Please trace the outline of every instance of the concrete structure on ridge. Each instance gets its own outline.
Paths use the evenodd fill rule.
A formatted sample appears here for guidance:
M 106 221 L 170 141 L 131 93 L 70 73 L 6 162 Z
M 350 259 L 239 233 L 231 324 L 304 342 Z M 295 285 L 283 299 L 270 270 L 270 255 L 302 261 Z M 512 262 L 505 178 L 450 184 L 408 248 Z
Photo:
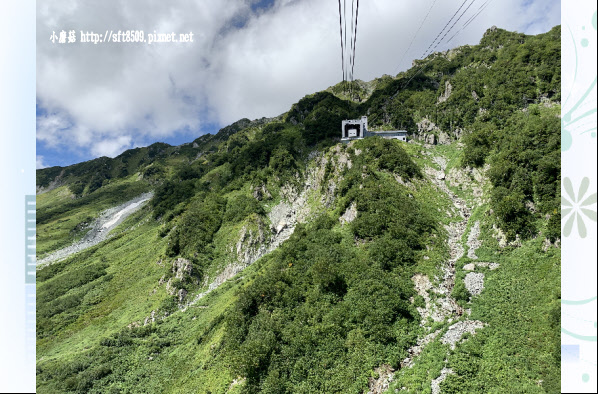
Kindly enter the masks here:
M 342 120 L 341 141 L 347 143 L 350 141 L 367 137 L 375 136 L 379 136 L 386 139 L 397 139 L 406 142 L 407 140 L 407 130 L 387 131 L 368 131 L 367 126 L 367 116 L 363 116 L 359 119 L 355 120 Z

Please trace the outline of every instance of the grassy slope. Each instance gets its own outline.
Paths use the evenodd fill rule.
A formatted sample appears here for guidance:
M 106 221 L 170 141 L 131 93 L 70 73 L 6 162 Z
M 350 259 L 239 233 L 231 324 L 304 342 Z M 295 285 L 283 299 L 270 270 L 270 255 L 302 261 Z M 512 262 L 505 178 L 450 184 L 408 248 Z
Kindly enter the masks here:
M 428 345 L 416 361 L 414 367 L 399 371 L 388 393 L 406 386 L 408 393 L 431 393 L 430 381 L 440 376 L 442 367 L 451 368 L 456 374 L 448 376 L 441 386 L 442 393 L 502 393 L 506 392 L 553 393 L 560 392 L 560 336 L 559 332 L 560 306 L 560 250 L 553 247 L 543 251 L 543 237 L 524 241 L 521 247 L 508 247 L 501 249 L 493 235 L 494 218 L 489 213 L 489 204 L 483 204 L 473 211 L 464 237 L 465 241 L 473 222 L 480 221 L 482 246 L 475 252 L 479 259 L 475 261 L 467 258 L 467 250 L 462 258 L 457 261 L 456 283 L 464 279 L 463 265 L 473 262 L 496 262 L 501 266 L 493 271 L 486 268 L 477 268 L 475 272 L 483 272 L 485 276 L 483 293 L 469 301 L 459 301 L 463 306 L 472 310 L 470 320 L 480 320 L 488 324 L 473 337 L 466 333 L 467 340 L 452 350 L 438 341 L 450 324 L 434 326 L 443 330 L 434 342 Z M 453 145 L 432 147 L 432 153 L 442 155 L 448 159 L 447 169 L 458 165 L 461 155 L 460 151 Z M 426 162 L 427 156 L 420 156 L 417 164 L 433 166 L 431 162 Z M 471 199 L 466 190 L 452 190 L 466 199 Z
M 38 292 L 52 286 L 58 277 L 68 275 L 82 266 L 104 261 L 109 262 L 109 266 L 106 271 L 114 276 L 106 285 L 95 287 L 98 304 L 87 306 L 83 303 L 56 316 L 56 321 L 67 320 L 70 314 L 77 314 L 77 319 L 50 337 L 38 339 L 38 368 L 42 371 L 46 370 L 46 365 L 51 370 L 75 368 L 85 359 L 90 349 L 97 349 L 101 339 L 117 333 L 134 321 L 142 321 L 153 310 L 157 310 L 166 296 L 164 285 L 158 287 L 158 281 L 168 268 L 161 267 L 156 263 L 163 252 L 165 241 L 158 236 L 159 226 L 153 219 L 143 222 L 148 213 L 137 213 L 128 220 L 129 224 L 141 221 L 143 224 L 119 237 L 103 243 L 96 247 L 89 253 L 83 253 L 66 260 L 61 266 L 60 274 L 38 284 Z M 193 333 L 202 330 L 203 326 L 214 319 L 214 313 L 219 314 L 223 309 L 220 303 L 228 304 L 231 296 L 230 291 L 222 297 L 213 296 L 208 299 L 218 299 L 208 309 L 192 308 L 183 315 L 188 318 L 197 317 L 197 324 L 192 324 L 193 330 L 189 331 L 179 328 L 181 317 L 175 316 L 165 321 L 160 337 L 163 342 L 165 337 L 174 344 L 179 344 L 174 359 L 177 363 L 182 361 L 181 354 L 192 356 L 195 352 L 191 349 L 187 349 L 185 340 L 191 341 L 194 346 L 197 338 Z M 148 356 L 141 345 L 116 364 L 127 369 L 146 361 Z M 38 382 L 38 392 L 54 392 L 77 387 L 62 387 L 62 382 L 52 381 L 45 385 L 43 374 Z M 157 355 L 154 365 L 159 365 L 160 370 L 169 368 L 168 355 L 164 364 Z M 153 371 L 152 377 L 160 377 L 159 371 Z M 158 290 L 155 294 L 149 294 L 154 288 Z M 69 296 L 68 291 L 63 297 Z
M 145 182 L 137 180 L 137 175 L 126 178 L 115 180 L 98 190 L 82 198 L 74 199 L 67 186 L 62 186 L 48 192 L 38 195 L 36 199 L 37 210 L 36 243 L 36 254 L 41 258 L 47 253 L 67 246 L 83 237 L 86 231 L 86 225 L 91 223 L 103 210 L 113 207 L 129 200 L 149 190 L 150 186 Z
M 226 315 L 239 297 L 239 292 L 252 286 L 258 277 L 263 277 L 276 259 L 276 253 L 263 259 L 189 309 L 143 328 L 126 328 L 131 322 L 141 322 L 154 310 L 161 309 L 170 298 L 158 281 L 170 268 L 171 259 L 166 259 L 164 268 L 156 263 L 167 251 L 168 233 L 147 211 L 139 211 L 120 226 L 120 230 L 129 229 L 116 237 L 62 262 L 45 268 L 38 273 L 38 391 L 43 392 L 226 392 L 236 375 L 231 371 L 232 360 L 223 347 Z M 458 374 L 449 376 L 443 385 L 445 392 L 530 391 L 557 392 L 559 371 L 554 354 L 558 354 L 558 275 L 560 263 L 558 251 L 541 252 L 541 240 L 526 241 L 521 248 L 500 250 L 491 237 L 492 217 L 487 215 L 488 205 L 482 205 L 472 216 L 481 222 L 485 249 L 478 249 L 479 259 L 501 263 L 499 270 L 486 273 L 486 289 L 470 306 L 473 316 L 490 324 L 448 357 L 448 365 Z M 114 160 L 105 178 L 88 178 L 85 163 L 74 176 L 86 190 L 101 181 L 104 186 L 77 200 L 71 200 L 69 191 L 64 186 L 38 197 L 38 251 L 40 255 L 66 245 L 82 236 L 82 231 L 72 231 L 103 210 L 134 197 L 152 187 L 131 174 L 146 165 L 152 151 L 144 148 Z M 212 170 L 201 187 L 216 183 L 227 168 L 220 165 L 228 152 L 234 160 L 236 148 L 256 138 L 258 127 L 250 128 L 226 141 L 237 129 L 233 127 L 220 137 L 197 139 L 202 147 L 194 148 L 190 146 L 161 148 L 160 159 L 145 168 L 161 165 L 164 173 L 155 175 L 156 179 L 173 177 L 181 167 L 205 167 Z M 291 120 L 304 121 L 311 143 L 315 143 L 322 131 L 336 137 L 338 119 L 353 116 L 354 106 L 322 95 L 304 102 L 308 107 L 312 100 L 315 108 L 304 120 L 297 111 L 290 110 Z M 399 373 L 397 387 L 407 386 L 412 392 L 426 392 L 444 364 L 448 348 L 436 342 L 428 346 L 413 368 Z M 451 202 L 425 181 L 414 180 L 412 194 L 437 223 L 446 224 L 460 219 L 451 214 Z M 206 273 L 212 278 L 228 261 L 224 250 L 245 222 L 223 223 L 214 237 L 216 252 Z M 436 247 L 431 250 L 418 252 L 414 271 L 437 276 L 439 263 L 447 258 L 447 248 Z M 372 123 L 377 118 L 379 122 L 391 96 L 401 81 L 390 78 L 362 107 L 374 109 Z M 421 97 L 423 104 L 414 102 L 410 113 L 416 121 L 436 106 L 436 93 L 413 93 L 414 100 Z M 367 253 L 363 246 L 356 245 L 348 228 L 337 225 L 331 231 L 341 233 L 343 246 L 353 248 L 357 259 L 365 260 Z M 452 146 L 440 146 L 432 149 L 449 159 L 448 169 L 457 165 L 462 152 Z M 416 164 L 436 167 L 417 145 L 405 145 Z M 267 212 L 278 200 L 277 185 L 272 174 L 261 171 L 269 177 L 267 186 L 275 196 L 264 208 Z M 374 370 L 358 370 L 359 382 L 347 383 L 347 387 L 366 389 L 368 376 Z M 240 188 L 224 196 L 251 195 L 251 183 L 245 177 Z M 379 355 L 359 349 L 363 355 L 352 354 L 371 364 L 381 361 Z M 342 213 L 341 201 L 336 207 L 319 209 L 334 218 Z M 393 183 L 395 179 L 386 172 L 374 169 L 380 181 Z M 206 154 L 192 165 L 191 160 L 207 150 L 218 151 L 220 158 Z M 457 263 L 457 279 L 462 280 L 464 273 L 459 270 L 468 260 L 464 258 Z M 254 157 L 246 154 L 247 161 L 237 160 L 236 165 L 252 166 Z M 471 94 L 466 88 L 460 93 L 455 89 L 452 101 Z M 471 198 L 468 190 L 452 189 L 468 202 Z M 429 76 L 414 81 L 427 90 Z M 444 60 L 437 59 L 440 69 L 430 71 L 430 75 L 445 69 Z M 233 391 L 242 391 L 247 386 L 242 382 L 231 387 Z M 389 106 L 390 113 L 403 113 L 406 109 Z M 318 197 L 310 196 L 310 205 L 318 206 Z M 436 237 L 445 238 L 440 225 Z M 243 152 L 261 155 L 260 149 Z M 392 124 L 403 124 L 397 118 Z
M 86 251 L 40 271 L 38 287 L 40 293 L 61 286 L 60 279 L 70 281 L 82 268 L 107 263 L 106 276 L 112 276 L 109 281 L 103 282 L 104 276 L 69 289 L 57 297 L 58 301 L 83 292 L 86 294 L 82 302 L 52 316 L 55 332 L 42 333 L 38 341 L 38 391 L 45 392 L 64 390 L 90 389 L 85 385 L 87 373 L 96 379 L 101 376 L 102 364 L 112 372 L 99 386 L 137 391 L 133 382 L 143 382 L 143 387 L 176 392 L 196 391 L 198 387 L 208 387 L 215 392 L 223 392 L 235 377 L 227 372 L 229 362 L 217 356 L 224 330 L 222 319 L 224 312 L 235 301 L 238 290 L 252 283 L 255 273 L 267 264 L 267 257 L 242 272 L 243 279 L 231 281 L 185 312 L 178 312 L 158 324 L 151 325 L 153 332 L 121 347 L 125 354 L 113 354 L 100 344 L 103 339 L 120 335 L 121 330 L 134 321 L 141 322 L 167 298 L 164 285 L 158 287 L 158 280 L 170 268 L 168 260 L 164 268 L 155 263 L 163 256 L 167 238 L 160 237 L 160 225 L 146 212 L 142 211 L 131 216 L 119 228 L 129 230 L 116 237 Z M 215 244 L 222 252 L 235 238 L 242 223 L 223 225 L 216 236 Z M 337 225 L 335 230 L 344 235 L 346 247 L 354 247 L 351 233 Z M 219 256 L 208 273 L 212 277 L 226 262 L 225 257 Z M 322 198 L 318 192 L 309 198 L 313 209 L 327 212 L 318 202 Z M 248 194 L 250 189 L 246 187 L 230 194 Z M 278 199 L 265 204 L 271 207 Z M 42 310 L 48 305 L 39 302 Z M 170 383 L 161 385 L 162 378 Z M 161 343 L 157 352 L 155 342 Z M 428 269 L 433 269 L 433 264 L 427 264 Z M 149 295 L 155 287 L 158 292 Z M 132 368 L 135 372 L 123 373 Z
M 108 261 L 107 274 L 113 277 L 103 284 L 100 278 L 66 292 L 63 298 L 85 288 L 86 299 L 80 304 L 54 317 L 62 329 L 38 340 L 38 392 L 52 392 L 97 387 L 104 393 L 108 389 L 136 392 L 153 391 L 189 392 L 226 392 L 235 377 L 230 369 L 230 362 L 222 354 L 223 316 L 236 299 L 239 290 L 251 284 L 268 263 L 270 257 L 263 259 L 189 309 L 150 326 L 149 333 L 135 334 L 139 329 L 128 330 L 124 327 L 135 321 L 141 322 L 167 298 L 164 286 L 158 286 L 158 281 L 168 268 L 155 264 L 163 254 L 167 240 L 159 236 L 160 225 L 142 210 L 121 224 L 121 229 L 131 228 L 119 236 L 56 265 L 54 277 L 37 282 L 41 293 L 62 276 L 66 277 L 81 268 Z M 481 220 L 484 246 L 477 251 L 480 260 L 501 263 L 499 270 L 486 272 L 485 291 L 471 303 L 472 319 L 479 319 L 490 324 L 448 357 L 448 366 L 458 373 L 442 383 L 446 392 L 478 392 L 490 389 L 502 391 L 525 386 L 529 392 L 544 392 L 535 381 L 542 378 L 546 392 L 556 392 L 558 385 L 558 367 L 554 358 L 558 353 L 558 332 L 550 318 L 558 309 L 559 251 L 541 252 L 541 240 L 529 240 L 521 248 L 501 250 L 490 235 L 492 222 L 486 214 L 487 204 L 473 213 L 472 220 Z M 448 348 L 436 342 L 428 346 L 413 368 L 399 373 L 397 387 L 407 386 L 413 392 L 428 392 L 430 380 L 440 374 Z M 450 201 L 426 182 L 415 180 L 415 196 L 439 223 L 448 223 L 457 219 L 449 214 Z M 421 255 L 414 270 L 433 276 L 447 251 L 441 248 L 426 253 L 430 260 L 424 260 Z M 418 145 L 406 144 L 407 150 L 419 165 L 433 165 Z M 123 339 L 123 346 L 101 346 L 101 339 L 122 337 L 123 328 L 134 334 L 130 343 Z M 225 225 L 220 230 L 216 243 L 225 246 L 240 225 Z M 450 147 L 434 147 L 433 151 L 451 159 L 449 166 L 459 159 L 459 151 Z M 107 365 L 111 373 L 102 377 L 102 365 Z M 470 260 L 463 258 L 458 263 L 458 270 Z M 346 227 L 336 229 L 350 238 Z M 95 386 L 85 382 L 92 379 L 99 381 Z M 234 390 L 242 390 L 242 384 L 233 386 Z M 506 373 L 509 379 L 496 379 Z M 247 188 L 236 193 L 249 193 Z M 98 284 L 88 290 L 85 286 Z

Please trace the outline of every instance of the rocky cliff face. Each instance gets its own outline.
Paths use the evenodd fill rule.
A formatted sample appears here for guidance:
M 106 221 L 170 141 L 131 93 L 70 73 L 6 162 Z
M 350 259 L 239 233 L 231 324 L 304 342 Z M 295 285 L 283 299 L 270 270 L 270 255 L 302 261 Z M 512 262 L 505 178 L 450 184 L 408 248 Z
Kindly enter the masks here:
M 265 255 L 275 250 L 292 235 L 298 223 L 306 223 L 314 214 L 331 206 L 334 200 L 334 191 L 342 178 L 341 174 L 345 168 L 350 168 L 352 164 L 344 150 L 338 145 L 329 154 L 325 155 L 314 152 L 305 170 L 306 178 L 301 188 L 294 182 L 283 185 L 280 189 L 280 201 L 272 207 L 265 217 L 255 216 L 240 229 L 234 243 L 228 246 L 229 263 L 212 278 L 206 278 L 207 290 L 197 295 L 189 302 L 180 306 L 184 309 L 198 302 L 201 298 L 241 272 L 247 267 Z M 263 184 L 253 189 L 253 196 L 260 202 L 266 196 L 272 196 L 266 185 Z M 357 215 L 354 204 L 345 216 L 346 222 L 352 221 Z M 325 180 L 325 169 L 329 163 L 334 169 Z
M 437 103 L 442 103 L 446 101 L 450 98 L 452 91 L 452 86 L 450 82 L 450 81 L 447 80 L 445 83 L 445 87 L 444 91 L 439 97 Z
M 330 93 L 306 98 L 288 119 L 238 122 L 215 136 L 199 138 L 191 144 L 163 148 L 163 174 L 148 158 L 158 151 L 140 151 L 138 159 L 148 160 L 128 182 L 144 182 L 154 175 L 152 186 L 164 201 L 182 195 L 164 207 L 164 214 L 153 216 L 151 203 L 141 224 L 62 264 L 42 269 L 37 283 L 46 296 L 40 300 L 40 383 L 76 387 L 81 378 L 90 378 L 87 388 L 129 390 L 143 380 L 156 390 L 192 391 L 200 387 L 212 390 L 259 391 L 260 387 L 280 387 L 281 370 L 291 365 L 287 355 L 300 348 L 296 371 L 311 362 L 308 373 L 299 373 L 300 384 L 313 384 L 314 391 L 427 392 L 482 392 L 489 388 L 504 392 L 517 392 L 520 381 L 535 390 L 547 378 L 540 374 L 556 375 L 549 350 L 537 357 L 535 369 L 527 368 L 552 332 L 558 349 L 558 322 L 548 329 L 545 315 L 558 316 L 558 271 L 547 290 L 529 298 L 528 289 L 558 270 L 558 258 L 550 241 L 518 239 L 508 244 L 489 207 L 488 166 L 474 169 L 459 166 L 463 153 L 462 128 L 453 125 L 474 119 L 485 121 L 492 113 L 487 84 L 464 88 L 457 74 L 487 64 L 467 65 L 455 72 L 445 61 L 465 61 L 470 47 L 434 55 L 438 68 L 404 90 L 405 77 L 383 77 L 373 90 L 362 84 L 364 101 L 339 100 Z M 338 116 L 370 111 L 384 124 L 408 124 L 416 138 L 411 144 L 375 139 L 334 145 Z M 518 383 L 506 388 L 482 374 L 494 368 Z M 66 341 L 54 328 L 58 323 L 84 340 L 84 345 Z M 176 231 L 198 242 L 172 250 Z M 58 170 L 44 177 L 46 189 L 61 177 Z M 57 215 L 42 228 L 50 232 L 62 216 Z M 536 270 L 541 274 L 530 281 L 520 272 Z M 94 261 L 107 262 L 108 276 L 95 266 Z M 524 338 L 505 338 L 523 326 Z M 67 347 L 69 354 L 49 361 L 45 355 L 57 355 Z M 130 365 L 140 365 L 140 375 L 129 374 Z M 473 374 L 482 384 L 466 386 Z M 535 212 L 540 205 L 524 204 L 524 209 Z M 115 190 L 101 187 L 94 197 Z M 484 37 L 489 40 L 501 33 L 495 30 Z M 188 368 L 169 368 L 184 364 L 196 372 L 188 374 Z M 96 338 L 101 327 L 111 332 Z M 528 308 L 529 300 L 544 305 Z M 455 120 L 468 108 L 468 117 Z M 208 223 L 206 231 L 192 233 Z M 99 372 L 109 375 L 95 379 Z

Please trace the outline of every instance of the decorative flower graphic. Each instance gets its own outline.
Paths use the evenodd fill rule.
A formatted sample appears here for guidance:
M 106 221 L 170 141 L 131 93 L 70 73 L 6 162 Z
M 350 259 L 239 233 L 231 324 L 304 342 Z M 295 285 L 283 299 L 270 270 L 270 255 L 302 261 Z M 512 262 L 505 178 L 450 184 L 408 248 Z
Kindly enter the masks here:
M 590 183 L 588 178 L 584 177 L 580 185 L 576 198 L 570 178 L 566 177 L 562 183 L 570 200 L 565 197 L 561 196 L 562 216 L 563 220 L 570 214 L 563 227 L 563 236 L 568 237 L 571 233 L 576 217 L 577 219 L 577 226 L 578 232 L 581 238 L 587 237 L 587 229 L 584 220 L 584 216 L 595 222 L 597 221 L 597 214 L 596 209 L 587 208 L 597 202 L 597 192 L 591 195 L 582 201 L 588 189 Z

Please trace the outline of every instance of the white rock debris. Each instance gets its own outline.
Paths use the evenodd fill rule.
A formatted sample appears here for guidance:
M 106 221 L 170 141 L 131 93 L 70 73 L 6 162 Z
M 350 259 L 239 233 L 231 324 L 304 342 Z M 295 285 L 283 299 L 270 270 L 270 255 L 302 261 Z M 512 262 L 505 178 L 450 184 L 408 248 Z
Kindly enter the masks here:
M 441 170 L 437 170 L 428 166 L 424 167 L 424 171 L 429 181 L 433 183 L 439 191 L 447 195 L 453 203 L 455 212 L 461 217 L 461 221 L 452 223 L 445 227 L 449 236 L 448 241 L 450 256 L 448 260 L 441 268 L 443 273 L 442 278 L 435 278 L 436 284 L 432 283 L 426 275 L 417 274 L 412 277 L 417 294 L 424 299 L 425 306 L 416 308 L 421 316 L 420 325 L 424 327 L 430 317 L 435 322 L 446 321 L 450 322 L 460 316 L 470 314 L 470 310 L 464 311 L 451 296 L 455 278 L 455 264 L 464 254 L 465 249 L 461 239 L 465 233 L 471 212 L 465 201 L 453 193 L 445 183 L 447 162 L 445 158 L 440 156 L 436 156 L 431 159 Z M 475 330 L 483 327 L 484 323 L 479 321 L 463 320 L 452 325 L 441 339 L 441 343 L 449 343 L 453 348 L 466 332 L 475 335 Z M 418 339 L 416 344 L 408 350 L 409 356 L 400 363 L 401 368 L 414 366 L 415 359 L 422 351 L 427 344 L 435 340 L 441 330 L 436 330 Z M 471 286 L 467 289 L 478 295 L 483 288 L 483 274 L 470 272 L 466 284 Z M 476 239 L 479 235 L 479 221 L 472 226 L 467 244 L 470 252 L 476 260 L 475 249 L 479 248 L 480 242 Z M 438 378 L 431 381 L 431 389 L 434 394 L 440 394 L 440 385 L 453 370 L 445 367 Z M 474 174 L 475 180 L 480 184 L 484 182 L 482 174 L 478 172 Z M 464 269 L 470 271 L 475 270 L 475 263 L 466 264 Z M 429 293 L 434 293 L 441 296 L 433 300 Z M 499 264 L 491 263 L 481 263 L 486 264 L 495 268 Z M 481 200 L 476 198 L 473 203 L 478 204 Z M 407 390 L 404 386 L 400 390 Z
M 486 267 L 490 269 L 490 270 L 494 270 L 497 269 L 500 265 L 501 264 L 490 262 L 481 262 L 474 264 L 478 267 Z
M 475 334 L 476 330 L 484 327 L 484 323 L 480 321 L 474 320 L 467 320 L 463 321 L 460 321 L 456 323 L 449 327 L 448 331 L 444 334 L 440 340 L 444 344 L 449 344 L 453 350 L 456 345 L 465 333 Z
M 115 207 L 103 211 L 95 221 L 90 225 L 90 229 L 82 239 L 65 248 L 53 252 L 41 259 L 37 261 L 37 269 L 54 262 L 60 261 L 75 253 L 82 251 L 99 243 L 111 237 L 110 232 L 126 219 L 130 215 L 138 210 L 153 197 L 153 192 L 145 193 L 127 202 Z
M 441 373 L 439 377 L 433 380 L 432 379 L 431 386 L 432 394 L 440 394 L 441 390 L 440 389 L 440 384 L 445 380 L 447 376 L 455 373 L 451 370 L 453 369 L 447 368 L 446 367 L 441 370 Z
M 472 259 L 477 260 L 478 258 L 475 252 L 481 245 L 481 241 L 477 240 L 480 233 L 480 222 L 476 221 L 472 227 L 469 234 L 467 243 L 468 249 L 469 247 L 468 253 L 468 257 Z
M 310 216 L 311 212 L 308 202 L 309 193 L 319 190 L 324 177 L 324 171 L 327 161 L 326 156 L 315 157 L 316 165 L 307 169 L 307 178 L 305 182 L 306 187 L 299 192 L 292 186 L 285 185 L 280 189 L 283 200 L 271 209 L 268 218 L 270 222 L 270 234 L 265 234 L 268 230 L 267 226 L 259 220 L 256 224 L 257 229 L 250 229 L 245 226 L 240 232 L 238 241 L 230 250 L 231 256 L 236 256 L 233 261 L 228 265 L 214 278 L 205 291 L 196 295 L 179 307 L 184 311 L 190 306 L 195 304 L 205 296 L 225 282 L 233 277 L 260 258 L 276 249 L 293 234 L 297 223 L 305 222 Z M 351 164 L 346 153 L 340 151 L 338 146 L 335 154 L 340 157 L 341 165 L 350 166 Z M 322 204 L 329 203 L 333 196 L 327 193 L 322 198 Z M 337 165 L 336 172 L 340 171 Z
M 474 263 L 469 263 L 464 265 L 463 268 L 464 271 L 474 271 L 476 267 L 490 268 L 488 269 L 493 270 L 494 270 L 498 268 L 501 264 L 490 262 L 478 262 Z
M 480 294 L 484 288 L 484 273 L 469 272 L 465 277 L 464 283 L 466 288 L 472 296 L 476 296 Z
M 388 389 L 390 384 L 393 380 L 394 376 L 394 370 L 388 364 L 384 364 L 374 370 L 378 375 L 378 379 L 372 378 L 369 379 L 369 390 L 366 394 L 379 394 L 383 393 Z
M 356 218 L 357 214 L 357 210 L 355 202 L 352 202 L 351 204 L 339 219 L 339 220 L 342 226 L 343 225 L 350 223 Z

